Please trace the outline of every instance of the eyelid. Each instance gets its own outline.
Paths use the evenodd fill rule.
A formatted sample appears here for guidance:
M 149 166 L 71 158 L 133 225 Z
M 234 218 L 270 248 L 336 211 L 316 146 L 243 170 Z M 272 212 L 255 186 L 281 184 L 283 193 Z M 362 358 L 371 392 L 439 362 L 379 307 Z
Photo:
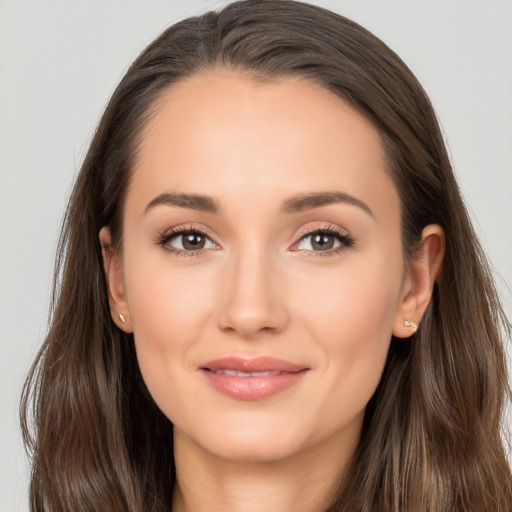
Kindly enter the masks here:
M 324 224 L 320 225 L 316 224 L 316 225 L 303 228 L 298 234 L 294 236 L 293 244 L 299 241 L 304 237 L 308 235 L 313 234 L 320 232 L 328 232 L 334 235 L 338 235 L 347 237 L 351 237 L 350 236 L 347 230 L 337 227 L 331 224 Z
M 308 257 L 327 256 L 333 256 L 340 253 L 354 245 L 354 240 L 347 230 L 330 224 L 324 224 L 322 225 L 316 225 L 307 227 L 303 229 L 294 237 L 294 241 L 291 247 L 292 252 L 300 252 Z M 340 243 L 338 247 L 323 251 L 316 251 L 305 249 L 292 249 L 301 241 L 307 237 L 319 233 L 326 233 L 337 238 Z
M 220 248 L 220 244 L 208 233 L 208 230 L 193 224 L 187 224 L 185 225 L 173 226 L 162 232 L 159 232 L 156 237 L 155 244 L 160 246 L 164 249 L 179 256 L 191 256 L 203 254 L 206 250 L 217 250 Z M 196 233 L 201 235 L 208 239 L 213 244 L 217 247 L 214 248 L 201 249 L 191 250 L 185 250 L 173 247 L 168 245 L 169 241 L 190 232 Z
M 320 225 L 307 226 L 294 236 L 293 242 L 290 248 L 291 252 L 301 252 L 305 254 L 309 257 L 322 256 L 333 256 L 353 246 L 354 240 L 347 230 L 340 227 L 325 223 Z M 222 246 L 209 234 L 208 229 L 191 224 L 187 224 L 171 227 L 157 235 L 156 244 L 169 252 L 179 256 L 197 256 L 203 254 L 209 250 L 218 250 Z M 328 234 L 337 238 L 340 243 L 338 247 L 333 248 L 323 251 L 316 251 L 308 249 L 293 249 L 300 241 L 309 236 L 317 233 Z M 216 246 L 215 248 L 206 248 L 191 250 L 186 250 L 173 247 L 168 245 L 171 239 L 190 232 L 194 232 L 203 236 Z

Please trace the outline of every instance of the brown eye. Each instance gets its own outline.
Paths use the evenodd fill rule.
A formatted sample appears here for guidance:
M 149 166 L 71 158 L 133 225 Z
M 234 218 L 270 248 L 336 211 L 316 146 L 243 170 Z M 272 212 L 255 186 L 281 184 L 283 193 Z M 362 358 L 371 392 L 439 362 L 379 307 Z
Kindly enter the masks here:
M 349 234 L 330 227 L 321 229 L 303 235 L 295 245 L 295 250 L 303 251 L 312 254 L 333 255 L 346 248 L 352 247 L 354 242 L 352 238 Z
M 317 233 L 312 233 L 305 236 L 299 241 L 298 249 L 302 250 L 320 252 L 324 252 L 339 247 L 345 240 L 342 235 L 336 235 L 324 232 L 315 232 Z
M 200 231 L 187 229 L 189 230 L 174 230 L 173 232 L 165 234 L 160 237 L 158 242 L 162 247 L 171 252 L 179 254 L 184 254 L 193 255 L 200 252 L 204 249 L 216 249 L 220 248 L 216 244 L 212 242 L 208 236 Z
M 193 232 L 191 233 L 186 233 L 181 235 L 183 248 L 186 250 L 192 250 L 203 249 L 206 242 L 206 238 L 202 235 L 198 233 Z
M 323 234 L 316 234 L 311 236 L 311 245 L 314 250 L 328 250 L 334 248 L 335 238 L 333 235 Z

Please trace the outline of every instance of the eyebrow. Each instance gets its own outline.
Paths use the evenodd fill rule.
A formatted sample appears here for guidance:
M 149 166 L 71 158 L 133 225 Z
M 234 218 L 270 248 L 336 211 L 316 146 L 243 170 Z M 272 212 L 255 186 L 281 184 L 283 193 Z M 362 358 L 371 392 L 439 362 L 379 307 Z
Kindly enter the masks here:
M 282 210 L 285 213 L 298 213 L 310 209 L 327 205 L 339 203 L 343 203 L 358 207 L 371 216 L 374 217 L 373 213 L 366 203 L 346 193 L 335 191 L 329 192 L 319 192 L 302 194 L 288 199 L 283 203 Z
M 149 202 L 144 211 L 145 214 L 155 207 L 161 205 L 175 206 L 192 209 L 215 214 L 219 214 L 221 210 L 219 203 L 215 199 L 208 196 L 194 194 L 172 193 L 164 193 L 159 195 Z
M 366 203 L 346 193 L 335 191 L 319 192 L 302 194 L 289 198 L 282 203 L 281 212 L 288 214 L 299 213 L 311 209 L 332 204 L 343 203 L 358 207 L 371 216 L 374 217 L 373 213 Z M 209 196 L 196 194 L 174 193 L 164 193 L 159 195 L 149 202 L 144 211 L 145 214 L 155 207 L 160 205 L 175 206 L 192 209 L 209 213 L 220 214 L 221 210 L 219 202 L 215 199 Z

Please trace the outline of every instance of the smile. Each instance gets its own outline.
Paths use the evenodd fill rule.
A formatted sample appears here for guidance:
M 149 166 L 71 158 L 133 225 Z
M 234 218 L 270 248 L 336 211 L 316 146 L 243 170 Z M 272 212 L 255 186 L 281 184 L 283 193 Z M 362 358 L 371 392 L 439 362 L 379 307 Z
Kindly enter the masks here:
M 229 375 L 235 377 L 267 377 L 285 374 L 286 372 L 267 371 L 259 372 L 249 372 L 251 373 L 246 372 L 231 370 L 216 370 L 212 372 L 218 375 Z
M 200 369 L 210 386 L 217 391 L 234 399 L 248 401 L 262 400 L 287 389 L 300 382 L 308 372 L 309 368 L 286 361 L 273 358 L 263 357 L 257 359 L 225 358 L 211 361 L 202 365 Z

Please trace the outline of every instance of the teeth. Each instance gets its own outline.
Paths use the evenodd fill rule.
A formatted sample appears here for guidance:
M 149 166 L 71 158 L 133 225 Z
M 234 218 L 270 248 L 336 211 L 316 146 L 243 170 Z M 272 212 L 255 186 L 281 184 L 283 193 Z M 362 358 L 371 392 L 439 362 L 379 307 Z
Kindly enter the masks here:
M 275 371 L 251 372 L 250 373 L 246 372 L 236 371 L 232 370 L 223 369 L 219 370 L 213 370 L 213 373 L 217 374 L 226 375 L 237 377 L 267 377 L 279 375 L 283 372 Z

